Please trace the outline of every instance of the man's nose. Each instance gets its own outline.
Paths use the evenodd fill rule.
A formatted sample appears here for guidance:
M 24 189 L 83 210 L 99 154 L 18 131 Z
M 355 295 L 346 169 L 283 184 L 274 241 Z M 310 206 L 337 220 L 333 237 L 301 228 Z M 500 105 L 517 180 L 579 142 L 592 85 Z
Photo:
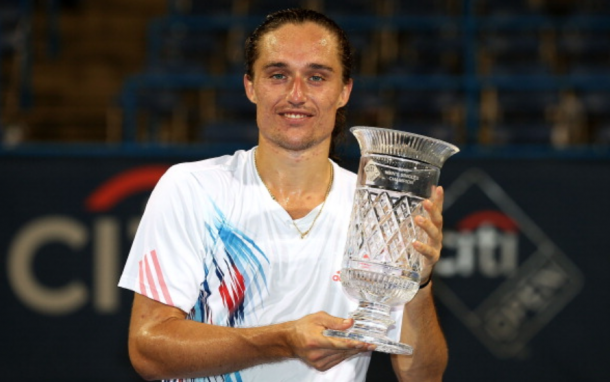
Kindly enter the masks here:
M 288 95 L 288 100 L 291 104 L 296 105 L 303 104 L 307 99 L 306 95 L 306 91 L 303 78 L 296 77 L 292 82 Z

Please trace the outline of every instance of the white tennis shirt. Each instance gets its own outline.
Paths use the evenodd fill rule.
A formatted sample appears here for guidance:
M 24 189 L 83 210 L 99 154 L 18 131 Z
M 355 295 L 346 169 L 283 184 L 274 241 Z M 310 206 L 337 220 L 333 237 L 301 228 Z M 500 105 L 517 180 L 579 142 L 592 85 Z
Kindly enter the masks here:
M 232 155 L 175 165 L 160 179 L 149 199 L 119 283 L 123 287 L 163 303 L 177 307 L 187 313 L 189 319 L 209 324 L 236 327 L 261 326 L 294 320 L 320 310 L 345 319 L 358 305 L 343 291 L 340 281 L 340 272 L 356 183 L 356 175 L 334 164 L 334 182 L 326 203 L 310 233 L 303 240 L 293 225 L 292 218 L 270 195 L 256 172 L 252 151 L 238 151 Z M 367 353 L 352 358 L 325 372 L 320 372 L 295 359 L 257 366 L 222 376 L 192 379 L 187 381 L 333 381 L 364 381 L 371 355 Z M 303 232 L 308 229 L 319 210 L 319 205 L 306 216 L 295 221 Z M 401 322 L 403 312 L 399 309 L 393 313 L 397 322 Z M 398 339 L 399 327 L 390 332 L 391 338 Z

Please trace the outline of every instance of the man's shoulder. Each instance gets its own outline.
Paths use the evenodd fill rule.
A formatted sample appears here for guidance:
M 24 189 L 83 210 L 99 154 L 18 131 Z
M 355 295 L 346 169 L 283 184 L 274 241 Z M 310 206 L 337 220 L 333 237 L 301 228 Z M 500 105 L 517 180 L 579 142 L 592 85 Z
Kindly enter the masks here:
M 225 155 L 187 162 L 182 162 L 171 166 L 168 172 L 178 177 L 183 176 L 201 175 L 202 176 L 216 174 L 224 172 L 231 172 L 243 166 L 247 163 L 249 151 L 239 150 L 232 154 Z

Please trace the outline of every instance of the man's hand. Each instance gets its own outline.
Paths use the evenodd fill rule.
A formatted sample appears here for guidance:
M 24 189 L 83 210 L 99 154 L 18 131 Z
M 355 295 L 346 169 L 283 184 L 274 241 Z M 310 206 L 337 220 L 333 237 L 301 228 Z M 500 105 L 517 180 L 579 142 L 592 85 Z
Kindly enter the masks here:
M 429 217 L 419 216 L 415 217 L 415 223 L 427 233 L 428 237 L 427 243 L 423 243 L 419 241 L 415 241 L 413 245 L 417 251 L 423 255 L 423 267 L 421 275 L 422 282 L 427 281 L 431 275 L 432 269 L 440 257 L 443 235 L 442 231 L 443 221 L 442 212 L 444 197 L 444 191 L 442 187 L 438 186 L 433 188 L 431 197 L 423 202 L 423 206 Z
M 293 349 L 294 357 L 300 358 L 305 363 L 321 371 L 327 370 L 347 359 L 359 353 L 375 350 L 375 346 L 357 341 L 324 336 L 322 332 L 326 329 L 345 330 L 353 325 L 353 320 L 334 317 L 324 312 L 319 312 L 304 317 L 304 318 L 291 322 L 292 327 L 288 336 L 289 346 Z

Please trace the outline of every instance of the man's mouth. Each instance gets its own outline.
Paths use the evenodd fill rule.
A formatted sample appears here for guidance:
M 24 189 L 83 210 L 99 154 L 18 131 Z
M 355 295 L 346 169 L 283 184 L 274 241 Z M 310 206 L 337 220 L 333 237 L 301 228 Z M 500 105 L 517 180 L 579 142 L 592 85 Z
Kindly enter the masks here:
M 281 113 L 282 116 L 288 119 L 295 120 L 301 120 L 306 118 L 310 115 L 299 113 Z

